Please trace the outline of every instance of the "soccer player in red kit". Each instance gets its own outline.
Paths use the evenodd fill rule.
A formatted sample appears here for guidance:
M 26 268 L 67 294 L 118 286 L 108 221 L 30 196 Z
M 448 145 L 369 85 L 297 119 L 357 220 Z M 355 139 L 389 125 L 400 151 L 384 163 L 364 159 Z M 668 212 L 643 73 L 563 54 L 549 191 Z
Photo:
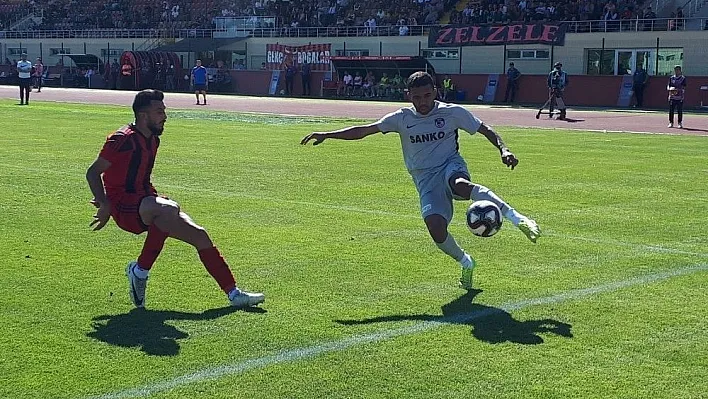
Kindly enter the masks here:
M 239 289 L 227 264 L 205 230 L 184 213 L 175 201 L 159 196 L 151 181 L 151 174 L 166 119 L 164 94 L 157 90 L 143 90 L 136 95 L 132 106 L 136 122 L 123 127 L 108 137 L 98 157 L 88 169 L 86 177 L 94 197 L 92 202 L 98 209 L 91 225 L 96 231 L 104 227 L 112 216 L 116 224 L 122 229 L 135 234 L 147 233 L 142 251 L 137 260 L 129 263 L 126 269 L 132 301 L 136 307 L 144 307 L 146 286 L 149 272 L 161 251 L 167 238 L 172 237 L 190 244 L 197 249 L 200 259 L 209 273 L 227 295 L 231 305 L 241 308 L 255 305 L 264 301 L 263 293 L 250 293 Z

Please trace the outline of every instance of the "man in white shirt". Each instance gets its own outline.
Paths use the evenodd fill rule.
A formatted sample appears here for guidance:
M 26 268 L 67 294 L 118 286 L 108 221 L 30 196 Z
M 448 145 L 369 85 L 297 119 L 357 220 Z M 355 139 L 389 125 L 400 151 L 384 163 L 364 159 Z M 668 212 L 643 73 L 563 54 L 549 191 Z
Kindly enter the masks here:
M 29 105 L 29 94 L 31 90 L 32 72 L 32 63 L 27 60 L 27 54 L 23 53 L 21 56 L 21 60 L 17 62 L 17 70 L 19 79 L 20 95 L 20 105 Z
M 345 86 L 345 92 L 347 96 L 350 96 L 353 90 L 353 78 L 351 74 L 347 71 L 346 70 L 343 77 L 343 81 Z
M 460 285 L 467 290 L 472 290 L 472 270 L 476 264 L 473 258 L 459 246 L 447 229 L 453 215 L 453 200 L 487 200 L 495 203 L 506 217 L 534 243 L 542 233 L 535 221 L 520 213 L 488 188 L 473 182 L 465 161 L 459 153 L 459 129 L 464 130 L 471 134 L 480 133 L 499 150 L 502 163 L 514 170 L 519 161 L 493 129 L 481 121 L 467 109 L 455 104 L 443 103 L 436 100 L 437 91 L 434 80 L 428 73 L 421 71 L 411 75 L 407 82 L 407 97 L 414 105 L 388 114 L 375 123 L 351 127 L 329 132 L 315 132 L 302 139 L 301 144 L 306 144 L 311 141 L 317 145 L 328 139 L 358 140 L 377 133 L 395 132 L 399 134 L 405 164 L 416 186 L 420 198 L 421 214 L 432 238 L 440 250 L 460 263 L 462 270 Z

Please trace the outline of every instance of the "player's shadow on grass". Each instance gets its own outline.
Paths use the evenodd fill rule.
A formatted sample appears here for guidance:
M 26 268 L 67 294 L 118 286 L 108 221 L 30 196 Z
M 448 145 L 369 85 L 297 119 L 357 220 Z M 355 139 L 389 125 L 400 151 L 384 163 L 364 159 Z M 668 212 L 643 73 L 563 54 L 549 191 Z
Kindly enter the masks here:
M 475 296 L 481 292 L 480 290 L 471 290 L 449 303 L 442 306 L 442 316 L 425 314 L 383 316 L 359 320 L 336 320 L 339 324 L 350 325 L 409 320 L 422 321 L 431 321 L 444 323 L 468 325 L 472 326 L 472 335 L 482 341 L 495 344 L 507 342 L 530 345 L 540 344 L 544 342 L 539 333 L 550 333 L 569 338 L 573 337 L 570 324 L 551 319 L 533 320 L 520 321 L 513 318 L 511 314 L 499 308 L 472 303 Z
M 159 311 L 136 308 L 124 314 L 98 316 L 92 319 L 92 326 L 94 330 L 86 334 L 87 336 L 112 345 L 128 348 L 138 347 L 142 351 L 149 355 L 164 356 L 176 356 L 180 350 L 180 346 L 177 340 L 187 338 L 189 334 L 167 323 L 170 320 L 214 320 L 239 310 L 228 305 L 225 307 L 207 310 L 201 313 L 193 313 L 174 311 Z M 254 307 L 241 310 L 256 313 L 266 313 L 264 309 Z

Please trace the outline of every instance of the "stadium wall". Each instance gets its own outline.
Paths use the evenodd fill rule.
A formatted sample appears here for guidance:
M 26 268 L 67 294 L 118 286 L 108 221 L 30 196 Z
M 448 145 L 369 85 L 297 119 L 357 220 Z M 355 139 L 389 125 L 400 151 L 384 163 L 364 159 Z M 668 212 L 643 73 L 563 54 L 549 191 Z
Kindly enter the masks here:
M 708 31 L 673 31 L 663 32 L 567 33 L 564 46 L 525 45 L 507 46 L 505 50 L 550 50 L 549 59 L 514 59 L 516 67 L 524 74 L 544 74 L 550 71 L 552 63 L 557 60 L 563 62 L 565 71 L 573 75 L 587 74 L 587 49 L 600 49 L 604 47 L 606 51 L 613 51 L 617 49 L 637 49 L 656 50 L 658 41 L 659 49 L 674 48 L 683 48 L 683 66 L 686 74 L 696 76 L 708 76 Z M 333 56 L 338 52 L 365 50 L 370 56 L 387 55 L 420 55 L 419 51 L 428 50 L 427 37 L 323 37 L 321 38 L 249 38 L 247 42 L 247 59 L 249 69 L 258 69 L 266 56 L 266 44 L 276 43 L 295 46 L 309 44 L 331 43 Z M 470 46 L 459 48 L 451 48 L 459 50 L 459 58 L 451 59 L 428 59 L 438 73 L 473 74 L 504 73 L 509 60 L 504 58 L 504 46 Z
M 622 76 L 581 76 L 571 76 L 571 83 L 565 93 L 566 103 L 572 106 L 583 106 L 598 107 L 617 106 L 622 82 Z M 231 71 L 236 93 L 252 95 L 267 95 L 271 77 L 271 71 Z M 549 96 L 546 84 L 546 74 L 542 75 L 525 75 L 521 77 L 519 90 L 516 97 L 516 103 L 537 104 L 545 102 Z M 475 102 L 478 95 L 484 94 L 489 74 L 450 74 L 453 81 L 464 96 L 465 102 Z M 650 77 L 645 90 L 645 107 L 654 108 L 667 108 L 667 77 Z M 702 100 L 704 105 L 708 106 L 708 92 L 698 90 L 702 86 L 708 86 L 708 76 L 689 76 L 689 86 L 686 93 L 685 107 L 690 110 L 700 107 Z M 325 72 L 312 72 L 312 93 L 319 97 Z M 493 101 L 503 102 L 507 79 L 502 75 Z M 296 76 L 294 82 L 294 95 L 302 95 L 301 77 Z M 284 79 L 280 79 L 278 91 L 285 89 Z M 440 84 L 442 75 L 437 75 Z
M 603 47 L 607 51 L 618 49 L 656 49 L 658 43 L 660 48 L 679 48 L 683 50 L 683 66 L 689 82 L 686 103 L 687 108 L 695 108 L 703 102 L 708 106 L 708 99 L 698 88 L 708 84 L 708 31 L 685 31 L 677 32 L 567 33 L 565 46 L 548 47 L 539 45 L 507 46 L 506 50 L 551 50 L 547 59 L 513 59 L 522 74 L 517 102 L 540 103 L 546 100 L 545 78 L 554 61 L 561 61 L 571 77 L 571 84 L 566 93 L 569 105 L 616 106 L 623 76 L 585 76 L 588 62 L 588 49 L 599 49 Z M 278 43 L 292 45 L 331 43 L 333 56 L 338 52 L 365 51 L 370 55 L 417 55 L 428 49 L 426 37 L 326 37 L 320 38 L 252 38 L 229 46 L 219 47 L 220 51 L 245 51 L 249 71 L 232 71 L 237 93 L 257 95 L 267 95 L 271 76 L 271 72 L 258 70 L 266 58 L 266 44 Z M 451 74 L 459 89 L 466 93 L 466 100 L 472 100 L 483 93 L 489 73 L 500 73 L 500 78 L 495 100 L 502 101 L 506 84 L 503 73 L 510 59 L 505 59 L 504 46 L 476 46 L 459 48 L 459 59 L 429 59 L 439 75 Z M 152 39 L 36 39 L 30 40 L 0 39 L 0 51 L 3 58 L 15 59 L 20 57 L 9 53 L 11 49 L 24 49 L 32 60 L 41 54 L 47 66 L 55 65 L 60 58 L 57 49 L 63 48 L 73 53 L 95 54 L 103 59 L 103 51 L 110 49 L 114 53 L 135 49 L 144 49 Z M 665 77 L 652 75 L 645 93 L 647 107 L 664 107 L 666 103 Z M 314 93 L 319 95 L 323 74 L 315 73 L 312 80 Z M 300 93 L 301 87 L 298 76 L 295 83 L 296 94 Z M 194 54 L 185 55 L 184 60 L 194 60 Z M 110 54 L 111 59 L 118 57 Z
M 104 55 L 101 50 L 110 50 L 110 59 L 119 58 L 123 51 L 141 50 L 145 50 L 153 43 L 155 39 L 131 39 L 0 39 L 0 61 L 7 59 L 20 59 L 17 49 L 22 49 L 28 53 L 28 60 L 34 61 L 37 57 L 42 57 L 44 64 L 49 66 L 54 65 L 61 59 L 61 52 L 77 54 L 92 54 L 104 60 Z

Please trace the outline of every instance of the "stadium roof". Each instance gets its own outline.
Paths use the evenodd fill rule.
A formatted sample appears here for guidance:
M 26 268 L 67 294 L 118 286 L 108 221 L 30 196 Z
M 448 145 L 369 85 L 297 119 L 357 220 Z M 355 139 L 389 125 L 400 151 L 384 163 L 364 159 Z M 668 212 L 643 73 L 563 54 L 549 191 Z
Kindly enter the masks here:
M 248 37 L 238 37 L 236 38 L 187 38 L 174 43 L 158 47 L 153 51 L 182 52 L 215 51 L 221 49 L 220 48 L 246 39 Z

